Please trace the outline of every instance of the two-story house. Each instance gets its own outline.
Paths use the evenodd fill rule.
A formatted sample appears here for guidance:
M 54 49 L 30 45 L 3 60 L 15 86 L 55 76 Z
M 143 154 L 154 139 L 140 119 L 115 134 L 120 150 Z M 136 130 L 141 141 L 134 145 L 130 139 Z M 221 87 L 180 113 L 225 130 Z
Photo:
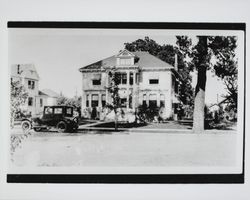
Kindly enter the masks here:
M 82 114 L 86 113 L 86 109 L 90 110 L 95 107 L 99 110 L 103 108 L 111 99 L 110 95 L 107 89 L 109 85 L 109 70 L 114 69 L 115 68 L 117 76 L 119 80 L 119 94 L 122 106 L 124 110 L 131 110 L 135 111 L 138 106 L 144 104 L 149 105 L 153 105 L 164 108 L 164 114 L 165 118 L 173 117 L 177 103 L 179 103 L 178 98 L 178 84 L 177 61 L 175 67 L 146 52 L 129 52 L 128 50 L 124 50 L 115 55 L 107 58 L 81 68 L 79 70 L 82 74 Z
M 11 65 L 11 81 L 18 81 L 24 86 L 25 90 L 28 94 L 28 97 L 25 103 L 22 107 L 23 112 L 27 114 L 27 115 L 31 115 L 33 116 L 39 114 L 43 111 L 43 107 L 47 105 L 56 105 L 56 99 L 57 99 L 59 95 L 51 90 L 47 89 L 40 91 L 39 88 L 39 80 L 40 78 L 36 69 L 34 65 L 32 64 L 13 64 L 15 65 Z
M 25 89 L 28 94 L 28 97 L 26 102 L 22 109 L 23 110 L 25 110 L 27 114 L 33 115 L 36 114 L 36 107 L 37 109 L 36 103 L 37 105 L 36 99 L 38 95 L 39 91 L 39 85 L 38 87 L 39 82 L 39 78 L 40 79 L 35 67 L 33 64 L 13 64 L 15 65 L 11 65 L 11 80 L 14 81 L 18 81 L 23 85 Z

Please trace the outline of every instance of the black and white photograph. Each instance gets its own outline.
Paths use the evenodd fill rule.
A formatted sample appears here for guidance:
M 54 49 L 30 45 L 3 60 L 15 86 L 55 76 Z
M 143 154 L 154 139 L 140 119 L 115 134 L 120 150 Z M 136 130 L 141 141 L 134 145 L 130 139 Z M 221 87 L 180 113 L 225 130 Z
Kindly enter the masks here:
M 250 170 L 249 103 L 249 50 L 250 45 L 249 28 L 250 18 L 248 1 L 211 0 L 207 1 L 163 0 L 148 1 L 138 0 L 108 0 L 104 1 L 96 0 L 22 0 L 0 0 L 0 200 L 118 200 L 197 200 L 250 200 Z
M 10 78 L 10 145 L 8 174 L 56 174 L 137 175 L 233 174 L 243 174 L 244 114 L 244 30 L 225 30 L 173 29 L 167 28 L 167 23 L 162 27 L 153 23 L 138 29 L 131 22 L 131 28 L 123 28 L 123 23 L 119 24 L 120 28 L 110 28 L 108 24 L 103 23 L 104 28 L 69 28 L 17 27 L 10 22 L 8 32 L 9 39 L 8 43 Z M 243 27 L 243 23 L 237 25 Z

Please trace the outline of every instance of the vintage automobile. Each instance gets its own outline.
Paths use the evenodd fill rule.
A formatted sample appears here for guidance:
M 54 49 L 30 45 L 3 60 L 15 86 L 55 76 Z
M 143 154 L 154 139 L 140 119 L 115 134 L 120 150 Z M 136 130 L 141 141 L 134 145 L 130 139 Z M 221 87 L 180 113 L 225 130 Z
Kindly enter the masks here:
M 73 132 L 77 130 L 78 128 L 78 116 L 74 116 L 74 111 L 73 107 L 69 106 L 45 106 L 44 109 L 43 114 L 39 117 L 27 118 L 23 119 L 21 124 L 23 131 L 27 131 L 33 128 L 35 132 L 36 131 L 45 131 L 51 129 L 55 129 L 59 132 Z

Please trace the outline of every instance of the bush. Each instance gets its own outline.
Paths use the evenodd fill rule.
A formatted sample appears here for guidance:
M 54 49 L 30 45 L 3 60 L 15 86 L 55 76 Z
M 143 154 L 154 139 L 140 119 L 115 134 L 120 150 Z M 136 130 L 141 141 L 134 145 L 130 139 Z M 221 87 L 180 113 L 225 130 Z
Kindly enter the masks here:
M 138 111 L 137 115 L 139 119 L 139 121 L 144 122 L 152 122 L 155 118 L 155 117 L 159 118 L 159 108 L 156 106 L 151 105 L 151 106 L 144 105 L 140 105 L 138 108 Z

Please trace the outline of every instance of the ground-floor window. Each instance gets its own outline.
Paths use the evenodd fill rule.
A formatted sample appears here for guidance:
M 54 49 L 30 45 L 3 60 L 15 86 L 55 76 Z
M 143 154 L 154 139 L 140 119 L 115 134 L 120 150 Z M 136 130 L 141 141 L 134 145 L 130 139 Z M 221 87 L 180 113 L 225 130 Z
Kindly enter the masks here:
M 165 95 L 161 94 L 160 97 L 160 107 L 165 107 Z
M 105 107 L 106 105 L 106 95 L 104 93 L 102 96 L 102 107 Z
M 127 102 L 127 98 L 121 98 L 121 106 L 122 108 L 126 108 Z
M 91 107 L 98 107 L 98 94 L 92 94 Z
M 28 99 L 28 106 L 33 106 L 33 99 L 34 98 L 30 97 Z
M 89 95 L 86 95 L 86 107 L 89 107 Z
M 142 105 L 145 106 L 147 105 L 146 96 L 146 94 L 143 94 L 143 98 Z
M 156 107 L 157 105 L 157 95 L 155 94 L 150 94 L 149 97 L 149 106 L 152 107 Z

